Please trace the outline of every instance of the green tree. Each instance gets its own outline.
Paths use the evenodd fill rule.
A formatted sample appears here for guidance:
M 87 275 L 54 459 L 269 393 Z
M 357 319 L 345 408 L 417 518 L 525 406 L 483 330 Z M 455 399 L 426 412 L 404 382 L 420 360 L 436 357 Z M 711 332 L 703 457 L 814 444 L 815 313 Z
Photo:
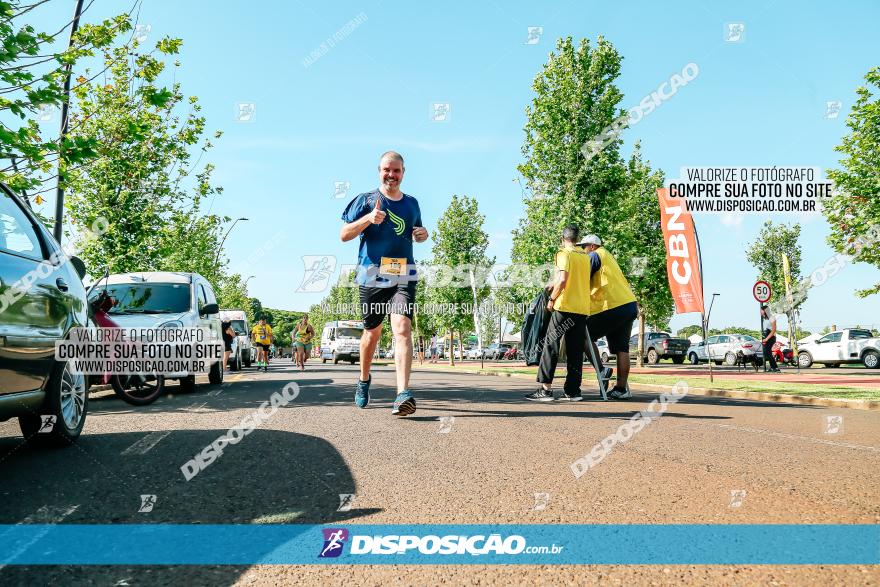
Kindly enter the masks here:
M 0 114 L 9 112 L 0 125 L 0 158 L 9 160 L 9 164 L 0 167 L 0 179 L 16 191 L 35 189 L 41 182 L 54 179 L 48 176 L 60 155 L 72 165 L 81 165 L 97 155 L 98 138 L 82 133 L 69 136 L 62 144 L 58 138 L 42 137 L 36 116 L 41 107 L 59 107 L 64 100 L 64 84 L 68 71 L 84 59 L 94 55 L 96 50 L 110 46 L 118 36 L 132 29 L 131 19 L 127 14 L 108 19 L 96 24 L 84 23 L 74 37 L 71 46 L 59 52 L 53 52 L 48 48 L 62 35 L 67 34 L 68 26 L 59 27 L 56 33 L 37 32 L 33 26 L 21 21 L 32 16 L 31 11 L 44 2 L 26 3 L 18 0 L 0 1 L 0 83 L 4 89 L 0 93 Z M 42 191 L 54 190 L 54 185 Z
M 246 287 L 243 283 L 240 275 L 237 273 L 223 277 L 220 281 L 215 293 L 221 308 L 228 309 L 240 309 L 245 312 L 250 324 L 254 323 L 253 311 L 250 305 Z
M 747 250 L 747 259 L 757 270 L 756 279 L 767 281 L 771 287 L 773 299 L 782 299 L 786 293 L 783 271 L 782 253 L 786 253 L 789 259 L 792 287 L 801 281 L 801 247 L 798 243 L 801 231 L 800 225 L 775 224 L 768 220 L 763 225 L 757 238 Z M 793 308 L 789 308 L 788 312 L 799 307 L 806 300 L 807 292 L 793 299 Z
M 205 199 L 223 191 L 211 183 L 212 167 L 209 163 L 196 172 L 202 154 L 212 147 L 210 140 L 204 138 L 205 122 L 196 97 L 185 98 L 177 82 L 166 88 L 158 82 L 166 64 L 158 57 L 177 54 L 181 40 L 165 38 L 158 42 L 150 53 L 142 53 L 125 46 L 103 48 L 104 62 L 108 70 L 107 80 L 83 81 L 74 91 L 77 100 L 71 116 L 71 138 L 97 138 L 96 157 L 88 166 L 77 167 L 63 157 L 60 163 L 60 173 L 70 192 L 68 203 L 71 221 L 88 237 L 81 244 L 80 255 L 89 266 L 108 266 L 112 272 L 166 270 L 199 272 L 217 287 L 222 273 L 218 252 L 220 231 L 227 218 L 202 214 L 200 208 Z M 88 233 L 97 226 L 104 228 L 97 237 Z M 202 152 L 194 162 L 192 150 L 198 148 Z M 189 112 L 179 112 L 185 102 Z
M 677 338 L 688 338 L 695 334 L 702 336 L 702 325 L 689 325 L 679 329 L 676 334 Z
M 624 112 L 618 107 L 623 97 L 614 83 L 620 72 L 621 57 L 611 43 L 599 36 L 595 47 L 585 38 L 576 47 L 570 37 L 559 41 L 532 86 L 536 95 L 526 112 L 525 137 L 522 150 L 525 160 L 518 168 L 532 196 L 525 198 L 525 216 L 513 232 L 512 260 L 515 264 L 544 265 L 552 263 L 562 229 L 566 224 L 575 224 L 586 232 L 607 235 L 622 191 L 626 186 L 626 171 L 619 154 L 620 138 L 613 138 L 599 153 L 585 155 L 585 146 L 603 134 Z M 507 288 L 499 294 L 503 302 L 528 303 L 543 284 L 531 283 Z M 523 316 L 510 315 L 512 321 L 519 322 Z
M 486 276 L 495 259 L 486 257 L 489 236 L 481 229 L 486 217 L 480 213 L 476 198 L 453 195 L 450 203 L 439 220 L 434 239 L 432 264 L 450 273 L 445 276 L 437 275 L 436 280 L 427 290 L 427 299 L 435 304 L 446 304 L 455 310 L 447 312 L 438 312 L 431 322 L 442 331 L 448 332 L 451 340 L 474 328 L 474 314 L 459 309 L 474 306 L 470 277 L 472 271 L 478 289 L 477 296 L 478 302 L 488 296 L 490 287 L 486 282 Z M 450 363 L 454 365 L 454 355 L 449 348 Z
M 828 170 L 828 177 L 834 182 L 836 194 L 832 199 L 823 201 L 823 213 L 832 228 L 827 240 L 836 252 L 852 256 L 854 262 L 864 262 L 880 269 L 880 129 L 880 67 L 874 67 L 865 75 L 866 85 L 856 89 L 858 97 L 847 119 L 847 125 L 851 131 L 835 149 L 845 156 L 840 161 L 841 168 Z M 856 292 L 861 298 L 880 292 L 880 281 L 872 286 Z
M 615 207 L 609 213 L 609 231 L 602 235 L 603 243 L 616 258 L 628 280 L 638 305 L 639 348 L 643 344 L 646 323 L 658 330 L 666 330 L 674 310 L 674 304 L 670 290 L 666 268 L 666 249 L 660 221 L 659 201 L 656 194 L 657 189 L 663 186 L 664 177 L 662 171 L 652 171 L 649 164 L 642 160 L 640 146 L 637 141 L 626 168 L 626 184 Z M 644 355 L 640 348 L 637 357 L 637 364 L 641 366 Z

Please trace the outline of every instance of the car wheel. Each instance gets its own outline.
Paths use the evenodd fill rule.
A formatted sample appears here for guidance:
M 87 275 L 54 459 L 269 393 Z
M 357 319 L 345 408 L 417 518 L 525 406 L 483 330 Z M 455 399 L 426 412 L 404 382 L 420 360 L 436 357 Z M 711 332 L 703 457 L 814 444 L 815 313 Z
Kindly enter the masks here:
M 803 351 L 798 354 L 798 365 L 802 368 L 808 368 L 812 366 L 813 360 L 809 352 Z
M 164 377 L 160 375 L 148 377 L 141 375 L 118 375 L 111 378 L 110 382 L 115 394 L 129 404 L 138 406 L 149 405 L 158 399 L 162 394 L 164 390 Z
M 647 354 L 647 359 L 650 364 L 657 364 L 660 359 L 658 352 L 654 349 L 650 349 Z
M 224 375 L 223 363 L 218 361 L 211 366 L 209 373 L 209 383 L 212 385 L 218 385 L 223 383 Z
M 183 392 L 191 392 L 196 390 L 196 384 L 195 375 L 191 375 L 184 377 L 179 380 L 180 386 L 180 390 Z
M 356 361 L 352 360 L 350 360 L 350 364 L 353 365 L 354 365 Z
M 729 366 L 732 366 L 736 364 L 736 356 L 733 352 L 729 352 L 725 354 L 724 363 Z
M 862 357 L 862 361 L 866 368 L 876 368 L 880 367 L 880 354 L 876 351 L 870 350 L 865 353 L 866 354 Z
M 699 365 L 700 362 L 698 356 L 694 352 L 690 353 L 688 357 L 689 361 L 692 365 Z
M 57 446 L 68 446 L 79 437 L 85 422 L 88 404 L 86 378 L 83 374 L 74 372 L 69 362 L 60 362 L 54 367 L 46 388 L 46 397 L 40 409 L 40 414 L 30 414 L 19 417 L 19 424 L 22 432 L 26 439 L 37 438 L 39 442 Z M 51 416 L 44 425 L 42 416 Z
M 682 356 L 672 357 L 673 363 L 678 364 L 683 364 L 685 359 L 686 358 Z
M 250 368 L 252 364 L 250 349 L 249 348 L 246 352 L 245 357 L 245 363 L 244 363 L 246 367 Z
M 333 364 L 337 364 L 341 361 L 340 360 L 337 353 L 334 352 L 333 355 Z

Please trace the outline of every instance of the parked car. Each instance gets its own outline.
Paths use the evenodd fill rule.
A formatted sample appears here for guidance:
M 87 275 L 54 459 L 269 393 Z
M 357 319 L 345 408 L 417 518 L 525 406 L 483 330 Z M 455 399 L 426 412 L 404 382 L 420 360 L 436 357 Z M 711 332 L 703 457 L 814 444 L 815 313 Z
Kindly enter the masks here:
M 736 364 L 736 359 L 737 353 L 741 352 L 746 356 L 754 355 L 756 357 L 755 361 L 758 366 L 763 365 L 763 347 L 761 341 L 749 335 L 729 335 L 734 339 L 730 348 L 724 355 L 724 363 L 731 366 Z
M 491 360 L 500 360 L 511 346 L 512 345 L 507 344 L 491 343 L 485 350 L 485 357 Z
M 114 322 L 123 328 L 209 328 L 217 337 L 221 337 L 221 323 L 218 317 L 219 307 L 212 287 L 208 281 L 198 273 L 174 272 L 134 272 L 110 275 L 106 281 L 101 281 L 89 296 L 95 296 L 104 289 L 117 302 L 108 313 Z M 196 374 L 180 372 L 165 374 L 166 379 L 178 379 L 184 391 L 194 390 L 196 386 Z M 219 360 L 210 365 L 208 376 L 210 385 L 221 385 L 224 378 L 223 361 Z
M 335 365 L 342 360 L 348 360 L 352 365 L 360 360 L 360 341 L 364 328 L 362 321 L 348 320 L 326 322 L 321 335 L 321 359 L 323 364 L 332 359 Z M 389 358 L 393 358 L 393 351 L 388 351 L 392 353 Z
M 616 355 L 610 353 L 606 339 L 604 337 L 595 341 L 599 354 L 600 360 L 603 364 L 608 362 L 611 358 L 616 360 Z M 585 349 L 584 354 L 584 364 L 587 364 L 591 361 L 590 356 L 589 349 Z
M 240 370 L 244 367 L 250 367 L 256 358 L 256 349 L 253 345 L 250 336 L 250 326 L 248 322 L 246 313 L 242 310 L 221 309 L 219 313 L 219 318 L 221 322 L 229 321 L 236 336 L 233 342 L 233 348 L 229 361 L 231 370 L 235 371 Z
M 709 361 L 710 356 L 717 366 L 725 362 L 731 365 L 735 363 L 735 354 L 742 344 L 757 343 L 757 351 L 751 347 L 741 347 L 745 354 L 751 354 L 756 352 L 760 356 L 762 352 L 760 342 L 748 335 L 726 334 L 708 336 L 706 340 L 690 345 L 687 354 L 688 361 L 692 364 L 698 364 Z
M 479 359 L 485 357 L 485 348 L 473 347 L 466 350 L 466 358 L 471 359 Z
M 880 368 L 880 337 L 874 337 L 871 331 L 866 329 L 845 329 L 839 331 L 831 332 L 812 342 L 800 345 L 798 351 L 798 360 L 800 367 L 807 368 L 816 362 L 833 368 L 845 363 L 862 363 L 868 368 Z
M 55 341 L 66 339 L 71 329 L 87 326 L 87 302 L 82 280 L 86 274 L 85 266 L 79 258 L 66 256 L 57 242 L 24 202 L 4 184 L 0 183 L 0 422 L 17 416 L 24 438 L 36 437 L 53 444 L 68 445 L 80 435 L 86 419 L 88 407 L 87 381 L 84 375 L 73 371 L 71 362 L 55 360 Z
M 668 333 L 662 332 L 655 333 L 646 333 L 643 348 L 644 357 L 650 364 L 656 364 L 663 359 L 671 359 L 674 363 L 679 364 L 683 363 L 690 347 L 690 341 L 682 338 L 672 338 Z M 632 356 L 638 356 L 638 335 L 633 335 L 630 340 L 630 352 Z

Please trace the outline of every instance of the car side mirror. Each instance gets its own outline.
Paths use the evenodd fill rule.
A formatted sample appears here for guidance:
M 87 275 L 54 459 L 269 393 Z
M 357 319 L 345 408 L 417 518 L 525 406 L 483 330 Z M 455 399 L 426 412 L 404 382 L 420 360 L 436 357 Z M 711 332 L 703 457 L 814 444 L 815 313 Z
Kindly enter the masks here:
M 71 264 L 74 268 L 80 279 L 80 280 L 84 279 L 87 274 L 86 264 L 78 257 L 74 256 L 70 256 L 69 259 Z
M 219 307 L 217 303 L 210 303 L 203 306 L 201 310 L 201 314 L 206 315 L 210 315 L 219 313 Z

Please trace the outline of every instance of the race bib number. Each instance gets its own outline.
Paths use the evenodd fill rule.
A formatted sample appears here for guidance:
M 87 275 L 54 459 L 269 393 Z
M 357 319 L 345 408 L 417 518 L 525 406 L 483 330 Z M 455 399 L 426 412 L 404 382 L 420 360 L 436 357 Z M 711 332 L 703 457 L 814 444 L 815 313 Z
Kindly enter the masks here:
M 407 264 L 406 258 L 381 257 L 380 266 L 379 271 L 380 275 L 393 275 L 397 276 L 401 275 Z

